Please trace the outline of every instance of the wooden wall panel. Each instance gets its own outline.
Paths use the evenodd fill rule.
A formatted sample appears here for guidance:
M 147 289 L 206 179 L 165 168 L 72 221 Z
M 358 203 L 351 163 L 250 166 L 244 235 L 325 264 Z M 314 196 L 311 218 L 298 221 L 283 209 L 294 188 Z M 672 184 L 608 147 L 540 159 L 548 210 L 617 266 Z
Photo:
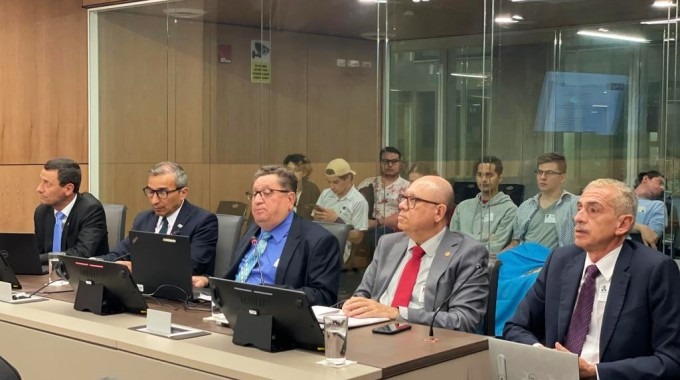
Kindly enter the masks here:
M 87 161 L 87 98 L 86 11 L 81 8 L 79 0 L 36 0 L 30 1 L 4 1 L 0 3 L 0 77 L 0 164 L 35 164 L 42 163 L 55 156 L 68 156 L 80 162 Z

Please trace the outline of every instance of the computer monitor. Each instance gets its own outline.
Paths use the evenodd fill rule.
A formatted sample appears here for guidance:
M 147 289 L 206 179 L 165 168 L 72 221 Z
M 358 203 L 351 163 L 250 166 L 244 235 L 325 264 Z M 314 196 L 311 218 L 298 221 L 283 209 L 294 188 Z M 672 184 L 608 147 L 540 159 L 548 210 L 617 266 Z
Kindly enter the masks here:
M 493 338 L 489 338 L 489 357 L 491 369 L 491 379 L 496 380 L 519 379 L 537 379 L 570 380 L 579 378 L 579 372 L 578 355 L 571 353 L 557 351 L 553 349 L 532 346 Z
M 12 268 L 15 274 L 32 275 L 41 275 L 47 273 L 47 265 L 42 265 L 36 239 L 35 234 L 31 233 L 0 233 L 0 249 L 8 252 L 9 256 L 8 261 Z
M 238 345 L 253 346 L 266 351 L 281 351 L 294 348 L 298 348 L 316 351 L 324 351 L 324 338 L 320 325 L 311 308 L 305 293 L 301 291 L 263 285 L 255 285 L 211 277 L 210 281 L 213 300 L 220 308 L 234 331 L 233 342 Z
M 70 256 L 58 256 L 62 265 L 58 273 L 67 280 L 76 293 L 76 299 L 73 308 L 80 311 L 89 311 L 101 315 L 115 314 L 125 312 L 140 314 L 146 314 L 147 304 L 141 293 L 137 287 L 127 267 L 120 264 Z
M 0 282 L 6 282 L 10 283 L 13 289 L 21 289 L 22 287 L 20 283 L 10 265 L 8 261 L 8 255 L 5 251 L 0 251 Z
M 193 267 L 191 259 L 190 240 L 189 236 L 160 234 L 132 230 L 129 234 L 131 259 L 134 277 L 142 293 L 158 297 L 186 302 L 193 298 L 192 287 L 192 277 Z

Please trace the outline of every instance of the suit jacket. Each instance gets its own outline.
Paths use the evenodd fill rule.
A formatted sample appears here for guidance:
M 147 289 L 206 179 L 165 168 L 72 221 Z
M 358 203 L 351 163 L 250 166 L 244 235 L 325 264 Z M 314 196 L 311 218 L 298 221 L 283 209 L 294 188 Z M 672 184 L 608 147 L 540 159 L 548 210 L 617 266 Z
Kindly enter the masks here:
M 287 288 L 303 290 L 312 305 L 332 305 L 336 303 L 342 266 L 342 256 L 338 240 L 329 232 L 318 224 L 306 220 L 295 214 L 278 264 L 274 284 Z M 260 227 L 253 223 L 248 229 L 239 242 L 236 251 L 237 258 L 225 278 L 234 280 L 238 272 L 240 263 L 251 247 L 251 237 L 260 235 Z
M 600 362 L 597 366 L 600 379 L 680 379 L 680 298 L 677 293 L 680 288 L 680 273 L 673 260 L 636 242 L 625 241 L 615 266 L 603 316 L 599 346 Z M 533 287 L 529 291 L 504 330 L 504 339 L 529 344 L 540 343 L 552 348 L 556 342 L 564 342 L 576 300 L 587 253 L 574 245 L 554 250 L 547 260 Z
M 82 193 L 77 195 L 74 205 L 65 222 L 62 234 L 61 245 L 61 250 L 70 256 L 87 257 L 97 256 L 108 252 L 108 236 L 105 213 L 101 202 L 89 193 Z M 53 207 L 41 204 L 35 210 L 34 219 L 35 234 L 40 253 L 52 252 L 55 219 Z
M 435 255 L 427 277 L 424 299 L 424 307 L 420 309 L 408 308 L 408 322 L 430 325 L 436 309 L 443 305 L 434 322 L 435 326 L 469 332 L 473 332 L 479 327 L 486 310 L 489 286 L 489 282 L 487 266 L 488 252 L 482 244 L 463 234 L 446 230 Z M 408 247 L 409 238 L 404 232 L 382 235 L 377 245 L 373 259 L 354 295 L 378 300 L 386 290 Z M 445 305 L 446 298 L 455 292 L 455 293 Z
M 194 275 L 213 275 L 218 235 L 218 222 L 215 214 L 193 205 L 185 199 L 170 234 L 186 236 L 190 238 L 191 255 Z M 154 232 L 159 218 L 151 209 L 138 214 L 133 223 L 132 230 L 150 232 Z M 105 260 L 114 261 L 130 253 L 129 235 L 115 247 L 112 252 L 102 257 Z

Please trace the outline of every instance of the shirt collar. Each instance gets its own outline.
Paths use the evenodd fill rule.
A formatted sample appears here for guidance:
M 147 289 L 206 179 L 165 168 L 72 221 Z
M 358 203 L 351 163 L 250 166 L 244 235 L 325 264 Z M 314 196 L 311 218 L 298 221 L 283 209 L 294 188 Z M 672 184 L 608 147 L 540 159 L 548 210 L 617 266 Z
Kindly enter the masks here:
M 614 268 L 623 245 L 620 245 L 608 253 L 595 264 L 597 267 L 601 275 L 608 281 L 610 281 L 613 274 Z M 587 254 L 586 257 L 583 273 L 585 273 L 586 268 L 593 263 Z
M 78 196 L 76 193 L 72 201 L 65 207 L 61 211 L 65 216 L 64 219 L 65 220 L 67 219 L 70 213 L 73 208 L 75 203 Z M 54 209 L 55 220 L 56 218 L 56 213 L 60 211 L 55 210 Z
M 573 195 L 569 192 L 563 189 L 561 194 L 557 201 L 556 200 L 555 204 L 560 204 L 565 198 L 565 196 L 569 196 Z M 534 202 L 538 204 L 541 193 L 540 192 L 531 198 Z
M 425 251 L 425 255 L 429 257 L 433 257 L 436 253 L 440 245 L 443 238 L 444 233 L 447 228 L 442 228 L 439 232 L 421 244 L 421 248 Z M 409 252 L 416 244 L 417 246 L 416 242 L 409 238 L 408 248 Z
M 272 239 L 276 242 L 280 242 L 288 233 L 292 224 L 292 221 L 295 213 L 291 211 L 283 221 L 273 229 L 271 231 L 267 231 L 272 235 Z M 262 228 L 258 237 L 259 241 L 263 232 L 266 232 Z

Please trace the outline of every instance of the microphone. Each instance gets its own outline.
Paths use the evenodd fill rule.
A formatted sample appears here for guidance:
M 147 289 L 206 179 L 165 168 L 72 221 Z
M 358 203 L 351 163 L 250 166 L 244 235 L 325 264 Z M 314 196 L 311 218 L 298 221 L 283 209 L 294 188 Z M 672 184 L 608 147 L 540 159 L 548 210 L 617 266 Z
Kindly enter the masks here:
M 258 242 L 256 237 L 255 236 L 251 236 L 250 241 L 251 245 L 254 247 L 256 246 Z
M 432 317 L 431 322 L 429 326 L 429 335 L 426 341 L 432 342 L 436 342 L 439 340 L 434 337 L 434 333 L 433 328 L 436 316 L 448 303 L 454 296 L 456 296 L 463 287 L 468 281 L 479 269 L 485 269 L 488 265 L 488 258 L 484 256 L 480 261 L 476 263 L 474 268 L 468 276 L 460 284 L 457 288 L 453 289 L 449 296 L 447 297 L 435 311 Z

